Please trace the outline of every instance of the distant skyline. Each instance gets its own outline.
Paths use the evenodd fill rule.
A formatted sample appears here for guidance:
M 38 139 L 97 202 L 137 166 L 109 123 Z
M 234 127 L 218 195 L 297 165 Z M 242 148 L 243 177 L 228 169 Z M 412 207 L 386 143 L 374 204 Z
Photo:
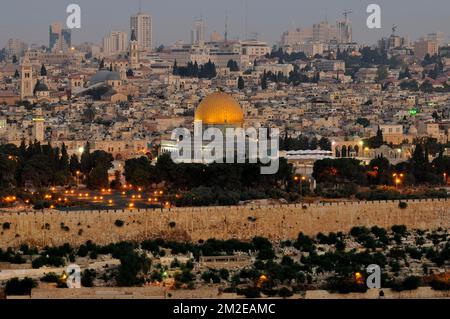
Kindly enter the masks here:
M 151 14 L 153 21 L 153 32 L 154 46 L 162 44 L 169 45 L 178 40 L 189 41 L 191 29 L 196 18 L 203 17 L 207 26 L 207 40 L 213 30 L 223 34 L 226 14 L 228 15 L 229 39 L 244 38 L 246 28 L 249 36 L 258 31 L 259 39 L 274 44 L 279 41 L 281 34 L 286 30 L 299 27 L 310 27 L 314 23 L 327 19 L 331 24 L 342 17 L 343 10 L 349 10 L 353 12 L 349 17 L 353 25 L 353 36 L 355 41 L 367 44 L 372 44 L 382 37 L 390 35 L 393 23 L 398 25 L 398 35 L 408 35 L 413 40 L 428 33 L 439 31 L 444 32 L 446 42 L 450 33 L 450 2 L 446 0 L 425 1 L 421 0 L 317 0 L 311 1 L 295 0 L 229 0 L 225 1 L 213 0 L 142 0 L 142 11 Z M 139 10 L 139 0 L 41 0 L 37 1 L 25 0 L 14 0 L 3 4 L 0 13 L 0 47 L 4 47 L 9 38 L 18 38 L 30 44 L 48 45 L 49 24 L 58 21 L 65 23 L 67 17 L 66 8 L 69 3 L 78 3 L 82 10 L 82 28 L 73 30 L 73 43 L 93 42 L 100 45 L 103 37 L 113 30 L 129 31 L 129 18 Z M 378 3 L 382 9 L 382 29 L 374 30 L 368 29 L 365 24 L 367 17 L 366 8 L 369 3 Z M 245 1 L 247 2 L 247 24 L 246 19 Z

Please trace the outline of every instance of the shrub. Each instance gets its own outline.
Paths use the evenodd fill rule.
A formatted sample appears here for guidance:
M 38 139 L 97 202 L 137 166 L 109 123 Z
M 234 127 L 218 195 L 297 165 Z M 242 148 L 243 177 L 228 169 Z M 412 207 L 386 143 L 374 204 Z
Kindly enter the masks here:
M 86 257 L 88 255 L 89 251 L 85 245 L 81 245 L 78 250 L 77 253 L 78 256 L 82 257 Z
M 404 236 L 406 235 L 407 227 L 404 225 L 395 225 L 391 227 L 391 229 L 393 232 L 402 236 Z
M 443 290 L 447 291 L 450 290 L 450 282 L 448 282 L 434 278 L 434 279 L 431 280 L 430 285 L 434 290 Z
M 81 276 L 81 283 L 83 287 L 94 287 L 93 282 L 96 276 L 96 274 L 95 270 L 91 269 L 85 269 Z
M 402 209 L 406 209 L 407 207 L 408 206 L 406 202 L 399 202 L 399 208 Z
M 257 298 L 261 297 L 260 292 L 258 289 L 251 287 L 244 289 L 243 293 L 246 298 Z
M 115 224 L 115 226 L 119 227 L 123 227 L 124 223 L 124 221 L 120 220 L 116 220 L 114 224 Z
M 27 277 L 22 280 L 21 280 L 17 278 L 13 278 L 7 281 L 5 288 L 5 291 L 6 295 L 30 295 L 31 293 L 31 289 L 32 289 L 38 286 L 37 285 L 36 281 L 30 278 Z
M 98 254 L 97 251 L 93 250 L 95 251 L 91 251 L 90 256 L 89 254 L 90 259 L 96 259 L 98 258 Z
M 40 281 L 50 283 L 57 283 L 59 281 L 59 277 L 53 272 L 52 272 L 45 274 L 41 279 L 40 277 Z
M 3 230 L 7 230 L 10 229 L 11 224 L 8 222 L 4 222 L 2 226 Z
M 415 276 L 411 276 L 404 279 L 406 280 L 401 281 L 393 282 L 391 287 L 393 290 L 398 292 L 406 290 L 414 290 L 418 288 L 420 283 L 420 278 Z
M 278 293 L 280 297 L 284 298 L 291 297 L 293 294 L 293 292 L 289 289 L 285 287 L 282 287 L 279 291 L 279 293 Z

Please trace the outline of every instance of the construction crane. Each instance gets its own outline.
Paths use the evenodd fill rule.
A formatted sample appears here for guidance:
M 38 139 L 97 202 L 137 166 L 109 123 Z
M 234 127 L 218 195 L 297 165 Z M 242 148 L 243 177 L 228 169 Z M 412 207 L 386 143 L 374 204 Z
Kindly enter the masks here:
M 352 13 L 352 11 L 350 10 L 345 10 L 343 13 L 343 14 L 345 18 L 346 23 L 348 20 L 348 15 Z
M 398 26 L 394 24 L 392 27 L 392 35 L 395 35 L 396 29 L 397 31 Z

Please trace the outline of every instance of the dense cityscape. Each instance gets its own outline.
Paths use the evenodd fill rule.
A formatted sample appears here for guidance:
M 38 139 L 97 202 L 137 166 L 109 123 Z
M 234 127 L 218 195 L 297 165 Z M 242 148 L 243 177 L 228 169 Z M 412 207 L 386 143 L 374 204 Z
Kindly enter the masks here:
M 129 30 L 113 30 L 95 43 L 72 42 L 72 32 L 63 22 L 48 22 L 49 43 L 31 44 L 12 37 L 0 51 L 0 298 L 56 299 L 61 298 L 134 298 L 138 299 L 243 298 L 335 299 L 344 298 L 450 298 L 450 204 L 450 42 L 446 33 L 409 34 L 399 24 L 375 44 L 354 42 L 350 10 L 342 10 L 342 17 L 336 22 L 325 20 L 284 31 L 276 43 L 266 43 L 258 32 L 241 39 L 231 38 L 227 16 L 222 31 L 209 32 L 205 18 L 193 18 L 189 40 L 155 46 L 152 15 L 141 10 L 129 18 Z M 172 133 L 181 127 L 195 133 L 197 127 L 224 132 L 229 129 L 267 128 L 269 132 L 279 131 L 276 174 L 260 174 L 267 162 L 250 160 L 245 149 L 246 162 L 204 161 L 174 161 L 173 153 L 180 153 L 182 138 Z M 381 287 L 367 287 L 370 264 L 381 268 Z M 70 265 L 77 265 L 80 289 L 72 289 Z M 244 145 L 262 141 L 245 135 Z M 204 155 L 209 149 L 202 143 L 200 152 Z

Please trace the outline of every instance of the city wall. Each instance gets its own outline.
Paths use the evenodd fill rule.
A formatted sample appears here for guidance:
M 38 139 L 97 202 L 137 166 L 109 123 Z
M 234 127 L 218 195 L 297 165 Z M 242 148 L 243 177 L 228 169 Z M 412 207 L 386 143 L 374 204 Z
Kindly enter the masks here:
M 349 231 L 354 226 L 373 226 L 388 227 L 398 224 L 405 225 L 409 228 L 427 229 L 446 228 L 450 227 L 450 200 L 441 199 L 427 200 L 408 200 L 406 209 L 400 209 L 398 201 L 351 202 L 333 203 L 285 205 L 182 208 L 145 210 L 83 211 L 62 212 L 53 210 L 21 212 L 0 212 L 0 248 L 17 247 L 24 243 L 37 247 L 54 246 L 69 243 L 76 246 L 91 240 L 98 244 L 106 244 L 120 241 L 159 238 L 195 242 L 211 238 L 224 239 L 234 238 L 248 241 L 255 236 L 263 236 L 275 241 L 296 238 L 299 232 L 314 236 L 319 232 Z M 121 226 L 116 220 L 123 221 Z M 9 228 L 5 227 L 5 223 L 9 224 Z

